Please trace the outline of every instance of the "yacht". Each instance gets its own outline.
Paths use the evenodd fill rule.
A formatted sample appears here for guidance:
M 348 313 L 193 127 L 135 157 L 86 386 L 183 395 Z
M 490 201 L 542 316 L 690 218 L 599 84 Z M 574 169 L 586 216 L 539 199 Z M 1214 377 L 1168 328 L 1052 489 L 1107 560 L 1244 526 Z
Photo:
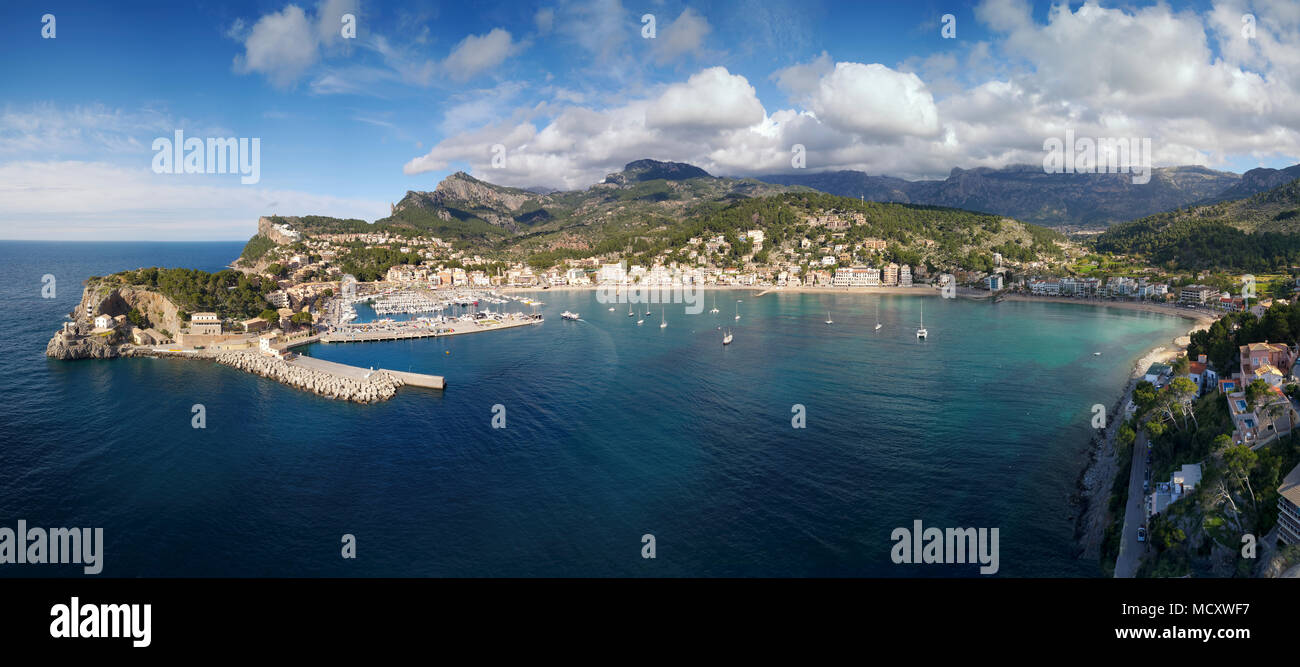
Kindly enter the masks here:
M 876 322 L 874 330 L 878 330 L 882 328 L 882 324 L 880 323 L 879 316 L 879 303 L 877 300 L 876 307 Z
M 826 321 L 825 319 L 825 324 L 829 325 L 833 323 L 833 319 L 832 321 L 830 313 L 828 310 L 828 315 Z
M 561 315 L 563 319 L 568 320 L 578 320 L 580 316 L 579 313 L 564 311 Z
M 736 309 L 736 313 L 734 319 L 738 321 L 740 317 L 738 310 L 738 305 L 740 302 L 738 299 Z
M 916 333 L 917 339 L 928 339 L 928 332 L 923 323 L 923 304 L 921 305 L 920 322 L 920 328 L 917 329 Z
M 716 293 L 715 291 L 714 306 L 711 310 L 710 313 L 715 314 L 719 313 L 719 309 L 717 308 L 716 297 Z
M 665 328 L 667 327 L 666 318 L 666 312 L 661 314 L 662 321 L 661 322 L 660 328 Z
M 722 340 L 723 346 L 728 345 L 732 342 L 733 336 L 729 329 L 725 334 Z

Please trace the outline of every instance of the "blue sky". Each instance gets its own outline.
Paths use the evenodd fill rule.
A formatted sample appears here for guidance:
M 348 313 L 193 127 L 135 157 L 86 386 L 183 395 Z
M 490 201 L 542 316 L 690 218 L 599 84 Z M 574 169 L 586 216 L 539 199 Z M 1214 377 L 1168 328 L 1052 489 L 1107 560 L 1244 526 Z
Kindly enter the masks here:
M 791 172 L 791 146 L 805 146 L 807 170 L 856 169 L 908 178 L 943 177 L 952 168 L 1041 162 L 1043 140 L 1069 129 L 1081 136 L 1152 137 L 1154 164 L 1200 164 L 1232 171 L 1300 163 L 1300 9 L 1288 2 L 1033 4 L 1012 0 L 969 2 L 701 2 L 582 0 L 507 3 L 328 0 L 314 2 L 5 3 L 0 54 L 8 64 L 0 81 L 0 238 L 235 239 L 252 235 L 258 214 L 319 214 L 376 219 L 408 190 L 429 190 L 455 169 L 508 185 L 583 188 L 640 156 L 693 162 L 720 176 Z M 235 174 L 156 174 L 152 142 L 179 129 L 190 137 L 260 138 L 260 181 L 245 186 Z M 356 17 L 356 38 L 340 35 L 343 14 Z M 940 35 L 944 14 L 955 16 L 955 39 Z M 643 14 L 654 15 L 655 39 L 643 38 Z M 42 38 L 46 13 L 54 15 L 54 39 Z M 1252 16 L 1252 35 L 1241 32 L 1246 13 Z

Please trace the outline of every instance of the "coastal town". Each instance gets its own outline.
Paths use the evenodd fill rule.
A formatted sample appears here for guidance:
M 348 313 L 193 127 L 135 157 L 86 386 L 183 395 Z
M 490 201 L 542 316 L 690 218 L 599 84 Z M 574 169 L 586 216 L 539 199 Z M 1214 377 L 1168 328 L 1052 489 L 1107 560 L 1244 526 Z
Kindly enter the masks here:
M 632 300 L 667 301 L 663 291 L 686 289 L 744 289 L 767 292 L 915 294 L 989 301 L 1018 300 L 1069 302 L 1148 310 L 1182 316 L 1202 323 L 1173 357 L 1149 363 L 1129 387 L 1120 426 L 1110 429 L 1114 458 L 1132 457 L 1115 475 L 1127 475 L 1124 512 L 1110 514 L 1103 557 L 1113 558 L 1116 576 L 1136 576 L 1143 564 L 1160 560 L 1152 547 L 1169 543 L 1167 517 L 1181 509 L 1204 483 L 1206 465 L 1215 466 L 1230 448 L 1294 448 L 1292 433 L 1300 417 L 1296 341 L 1248 340 L 1258 323 L 1288 312 L 1297 288 L 1290 276 L 1246 276 L 1202 271 L 1169 272 L 1111 256 L 1100 257 L 1069 241 L 1055 241 L 1051 252 L 968 254 L 965 264 L 944 264 L 924 251 L 935 243 L 921 238 L 902 241 L 861 235 L 861 214 L 820 210 L 792 235 L 752 227 L 736 233 L 693 236 L 649 256 L 615 251 L 546 262 L 489 257 L 438 237 L 385 232 L 304 232 L 296 219 L 263 217 L 243 256 L 232 263 L 225 291 L 248 293 L 251 303 L 190 313 L 157 295 L 169 279 L 144 269 L 89 281 L 80 308 L 51 341 L 47 353 L 52 357 L 117 356 L 176 356 L 207 359 L 325 396 L 361 402 L 387 400 L 403 386 L 443 389 L 443 377 L 375 368 L 357 368 L 300 355 L 293 350 L 306 345 L 428 338 L 510 329 L 543 322 L 539 297 L 547 290 L 613 289 Z M 1278 541 L 1296 543 L 1299 459 L 1283 472 L 1274 502 Z M 1180 446 L 1173 441 L 1214 421 L 1196 416 L 1215 395 L 1225 416 L 1222 441 L 1214 448 Z M 1211 323 L 1246 342 L 1230 357 L 1203 351 Z M 374 316 L 358 321 L 357 307 L 367 307 Z M 510 301 L 530 310 L 505 311 Z

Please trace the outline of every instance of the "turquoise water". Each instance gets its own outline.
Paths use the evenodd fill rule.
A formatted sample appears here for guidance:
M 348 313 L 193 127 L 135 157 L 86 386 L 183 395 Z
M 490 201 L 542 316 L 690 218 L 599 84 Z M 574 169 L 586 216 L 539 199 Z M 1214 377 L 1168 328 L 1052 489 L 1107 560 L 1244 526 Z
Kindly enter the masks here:
M 237 253 L 237 244 L 4 244 L 4 292 L 19 312 L 2 325 L 6 340 L 17 340 L 4 371 L 0 428 L 9 435 L 0 451 L 0 519 L 106 528 L 106 576 L 425 576 L 586 575 L 973 576 L 974 566 L 904 566 L 889 561 L 890 531 L 920 518 L 929 527 L 999 527 L 1001 576 L 1094 576 L 1097 564 L 1076 560 L 1067 501 L 1086 454 L 1092 404 L 1113 405 L 1136 357 L 1189 328 L 1179 317 L 1064 304 L 924 299 L 929 341 L 916 341 L 919 297 L 719 293 L 720 315 L 686 315 L 681 305 L 667 308 L 669 327 L 660 330 L 658 312 L 638 328 L 624 305 L 609 313 L 592 292 L 545 291 L 543 325 L 441 339 L 311 346 L 307 354 L 347 363 L 445 375 L 445 392 L 405 389 L 392 401 L 365 407 L 312 396 L 219 365 L 174 360 L 49 361 L 43 344 L 80 295 L 65 287 L 53 304 L 39 298 L 40 275 L 57 262 L 63 286 L 100 271 L 107 252 L 117 269 L 151 265 L 185 253 L 191 266 L 218 268 Z M 358 559 L 338 558 L 343 533 L 358 537 Z M 207 407 L 207 429 L 189 428 L 194 403 Z M 657 559 L 640 558 L 644 533 L 656 536 Z M 794 404 L 806 406 L 807 428 L 790 426 Z M 505 407 L 506 429 L 492 429 L 495 404 Z M 735 342 L 724 349 L 718 325 L 734 329 Z M 582 312 L 580 323 L 560 320 L 562 310 Z M 872 331 L 877 301 L 884 329 Z M 738 297 L 742 320 L 731 320 Z

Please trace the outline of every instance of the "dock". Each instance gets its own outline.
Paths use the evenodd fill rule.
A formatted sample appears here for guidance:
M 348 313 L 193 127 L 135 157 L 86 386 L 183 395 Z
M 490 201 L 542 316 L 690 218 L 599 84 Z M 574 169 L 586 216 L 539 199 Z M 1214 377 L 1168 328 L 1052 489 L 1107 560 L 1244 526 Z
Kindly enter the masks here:
M 445 388 L 445 379 L 441 376 L 409 372 L 396 371 L 389 369 L 367 369 L 338 363 L 312 357 L 298 356 L 285 363 L 301 368 L 323 372 L 336 376 L 358 381 L 364 381 L 378 373 L 386 373 L 398 379 L 405 385 L 441 390 Z
M 338 329 L 319 335 L 319 342 L 326 343 L 361 342 L 390 341 L 424 338 L 434 338 L 505 329 L 544 323 L 541 318 L 515 321 L 494 321 L 488 324 L 457 322 L 437 327 L 427 326 L 396 326 L 375 331 L 366 331 L 353 329 Z

